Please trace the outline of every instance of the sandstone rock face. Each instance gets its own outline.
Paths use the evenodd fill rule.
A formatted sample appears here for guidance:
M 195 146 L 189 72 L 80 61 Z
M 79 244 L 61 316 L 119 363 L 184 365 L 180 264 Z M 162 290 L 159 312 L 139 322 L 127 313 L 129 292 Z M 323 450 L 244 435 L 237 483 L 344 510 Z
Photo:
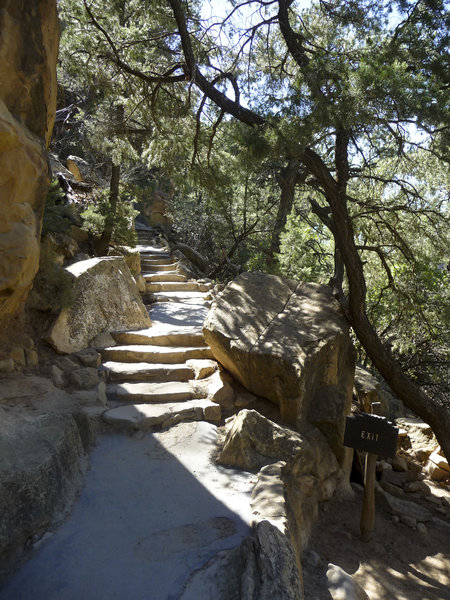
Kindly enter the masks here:
M 27 0 L 3 0 L 0 12 L 0 29 L 1 33 L 0 52 L 0 95 L 11 113 L 23 126 L 48 144 L 50 140 L 56 109 L 56 65 L 58 53 L 60 30 L 55 0 L 36 0 L 31 3 Z
M 24 301 L 38 268 L 39 254 L 39 242 L 43 205 L 49 182 L 46 147 L 50 139 L 56 107 L 56 66 L 59 36 L 59 25 L 56 8 L 56 0 L 37 0 L 31 3 L 26 0 L 3 0 L 0 9 L 0 206 L 2 218 L 0 226 L 0 325 L 16 312 Z
M 0 204 L 2 217 L 0 227 L 0 322 L 16 312 L 25 299 L 39 266 L 39 240 L 44 199 L 49 182 L 44 144 L 24 128 L 8 110 L 4 102 L 0 98 Z
M 269 399 L 280 406 L 281 416 L 286 423 L 298 427 L 307 422 L 314 424 L 324 433 L 339 459 L 343 458 L 342 438 L 345 424 L 345 417 L 350 411 L 354 372 L 354 352 L 348 333 L 348 326 L 328 287 L 309 283 L 301 283 L 259 273 L 243 273 L 231 282 L 217 298 L 204 324 L 204 336 L 216 359 L 251 392 Z
M 62 353 L 76 352 L 88 346 L 89 342 L 103 331 L 144 328 L 150 326 L 150 320 L 135 283 L 123 257 L 105 257 L 81 261 L 70 266 L 66 270 L 73 279 L 75 298 L 74 305 L 68 309 L 63 309 L 49 333 L 48 340 L 56 350 Z

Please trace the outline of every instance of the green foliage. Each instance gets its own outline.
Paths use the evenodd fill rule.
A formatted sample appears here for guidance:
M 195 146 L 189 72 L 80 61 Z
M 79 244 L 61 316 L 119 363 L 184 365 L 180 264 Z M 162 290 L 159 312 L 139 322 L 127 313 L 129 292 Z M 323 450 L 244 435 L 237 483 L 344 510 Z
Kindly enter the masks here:
M 115 215 L 114 214 L 112 239 L 119 244 L 124 244 L 130 246 L 135 246 L 137 242 L 137 236 L 132 226 L 134 218 L 140 213 L 132 207 L 134 199 L 123 185 L 121 189 Z M 93 202 L 81 215 L 84 220 L 82 228 L 91 234 L 96 235 L 100 235 L 104 230 L 106 220 L 111 213 L 111 206 L 109 200 L 109 194 L 107 190 L 103 190 L 98 193 Z
M 333 271 L 334 257 L 334 243 L 329 233 L 314 215 L 309 215 L 305 219 L 305 214 L 297 211 L 295 207 L 288 219 L 285 229 L 281 237 L 279 260 L 281 274 L 287 277 L 296 279 L 300 281 L 307 281 L 319 283 L 327 283 Z
M 66 233 L 70 228 L 70 221 L 67 217 L 67 212 L 68 208 L 65 204 L 65 195 L 57 179 L 53 179 L 49 188 L 45 202 L 42 227 L 42 235 L 44 236 L 48 233 L 54 232 L 59 233 Z
M 33 289 L 41 298 L 41 305 L 52 313 L 57 313 L 64 308 L 69 308 L 73 305 L 75 298 L 72 280 L 69 274 L 65 270 L 62 265 L 57 262 L 58 256 L 52 248 L 49 241 L 45 240 L 41 243 L 40 252 L 39 269 L 33 283 Z
M 234 98 L 231 81 L 240 86 L 242 104 L 258 112 L 267 124 L 260 128 L 234 123 L 198 91 L 192 81 L 151 80 L 158 74 L 180 75 L 185 59 L 170 4 L 144 0 L 122 0 L 108 3 L 92 0 L 88 3 L 99 24 L 107 31 L 110 41 L 90 19 L 82 3 L 72 0 L 59 0 L 64 29 L 61 44 L 61 82 L 81 95 L 84 109 L 78 117 L 87 150 L 99 160 L 118 163 L 129 171 L 142 160 L 173 186 L 172 210 L 176 229 L 182 238 L 220 265 L 224 255 L 243 269 L 269 269 L 297 279 L 326 282 L 334 272 L 332 234 L 311 210 L 307 198 L 312 196 L 322 207 L 327 205 L 327 186 L 336 181 L 336 131 L 347 129 L 350 139 L 347 155 L 350 176 L 346 200 L 356 243 L 364 265 L 368 314 L 383 341 L 393 340 L 393 351 L 419 383 L 430 387 L 442 381 L 442 359 L 449 352 L 445 342 L 445 304 L 449 298 L 447 272 L 436 265 L 448 263 L 446 172 L 443 160 L 448 159 L 448 72 L 446 68 L 448 31 L 443 0 L 397 1 L 339 0 L 286 3 L 296 45 L 303 53 L 303 65 L 287 47 L 278 19 L 279 3 L 254 1 L 242 4 L 245 18 L 233 18 L 230 6 L 237 7 L 239 2 L 223 3 L 229 17 L 218 27 L 199 19 L 202 2 L 182 3 L 198 68 L 209 82 L 218 81 L 216 87 Z M 277 175 L 288 159 L 301 159 L 306 147 L 321 159 L 321 173 L 312 171 L 298 184 L 295 205 L 282 234 L 278 265 L 269 264 L 268 257 L 280 192 Z M 110 212 L 105 195 L 85 212 L 88 229 L 100 233 Z M 120 68 L 119 59 L 148 78 L 136 77 Z M 130 229 L 126 216 L 113 236 L 119 238 Z M 121 200 L 118 215 L 128 205 Z

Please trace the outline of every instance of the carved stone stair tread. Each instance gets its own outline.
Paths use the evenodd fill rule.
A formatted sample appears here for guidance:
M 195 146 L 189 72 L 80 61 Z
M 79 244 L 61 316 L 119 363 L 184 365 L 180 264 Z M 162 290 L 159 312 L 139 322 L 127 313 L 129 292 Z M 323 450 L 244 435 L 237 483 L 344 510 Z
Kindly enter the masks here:
M 187 382 L 175 382 L 159 382 L 155 383 L 149 382 L 136 382 L 109 384 L 107 387 L 107 397 L 112 400 L 116 400 L 124 402 L 145 403 L 168 403 L 179 402 L 206 397 L 204 392 L 200 389 L 194 390 L 191 384 Z
M 167 269 L 167 267 L 174 264 L 176 261 L 172 258 L 161 258 L 157 257 L 159 258 L 152 258 L 142 259 L 141 257 L 141 266 L 146 266 L 151 268 L 154 265 L 165 265 Z
M 100 349 L 103 360 L 111 360 L 121 362 L 142 362 L 144 361 L 156 363 L 173 364 L 184 362 L 189 359 L 206 358 L 213 358 L 211 350 L 208 346 L 190 347 L 169 347 L 153 345 L 125 345 L 121 346 L 117 346 Z
M 171 266 L 176 267 L 178 265 L 178 261 L 173 263 L 162 264 L 158 263 L 152 264 L 141 263 L 141 270 L 146 272 L 149 273 L 153 272 L 166 271 L 168 270 L 168 266 Z M 172 269 L 176 271 L 176 268 Z
M 214 422 L 220 421 L 220 406 L 208 400 L 197 399 L 184 402 L 155 404 L 134 404 L 126 405 L 108 410 L 103 413 L 102 418 L 111 425 L 123 430 L 128 431 L 138 430 L 147 431 L 156 426 L 169 426 L 177 423 L 181 421 L 197 421 L 202 419 Z
M 211 285 L 206 283 L 199 283 L 196 281 L 186 281 L 176 282 L 167 281 L 163 282 L 154 282 L 146 284 L 146 291 L 154 293 L 161 292 L 198 292 L 202 293 L 207 292 L 211 289 Z
M 168 271 L 162 271 L 154 273 L 143 273 L 144 278 L 147 283 L 156 282 L 182 282 L 187 281 L 187 276 L 183 275 L 175 270 Z
M 106 371 L 108 381 L 131 381 L 135 380 L 144 381 L 152 381 L 156 380 L 160 382 L 173 381 L 187 381 L 195 378 L 195 365 L 191 366 L 182 363 L 176 364 L 149 364 L 148 362 L 128 363 L 109 361 L 103 363 L 103 367 Z M 202 360 L 195 361 L 201 365 Z
M 162 247 L 149 243 L 149 241 L 144 239 L 140 239 L 135 249 L 140 252 L 140 254 L 144 256 L 148 254 L 158 254 L 156 255 L 165 254 L 165 255 L 169 254 L 167 248 Z
M 204 346 L 204 341 L 202 327 L 194 325 L 189 327 L 170 328 L 166 327 L 153 327 L 146 329 L 133 331 L 119 332 L 112 332 L 112 335 L 116 342 L 122 345 L 128 345 L 132 344 L 141 345 L 172 346 L 181 346 L 185 347 L 196 346 Z

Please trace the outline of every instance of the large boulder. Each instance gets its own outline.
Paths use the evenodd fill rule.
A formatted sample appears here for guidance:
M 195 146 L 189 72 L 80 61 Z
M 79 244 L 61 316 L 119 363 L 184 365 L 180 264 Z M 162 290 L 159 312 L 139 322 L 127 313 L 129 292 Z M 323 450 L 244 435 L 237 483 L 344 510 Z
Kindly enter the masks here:
M 254 518 L 268 520 L 286 534 L 286 524 L 299 556 L 306 546 L 311 528 L 318 516 L 318 502 L 329 499 L 334 492 L 342 476 L 337 460 L 323 436 L 317 428 L 310 426 L 302 434 L 272 421 L 253 410 L 243 410 L 232 421 L 221 452 L 218 457 L 218 462 L 224 465 L 251 471 L 259 470 L 258 481 L 252 494 L 252 506 Z
M 324 434 L 339 459 L 343 459 L 342 441 L 346 415 L 350 412 L 355 364 L 354 350 L 349 335 L 348 325 L 328 286 L 297 282 L 259 273 L 243 273 L 231 282 L 216 299 L 204 324 L 204 336 L 215 357 L 239 381 L 250 391 L 279 405 L 282 420 L 298 429 L 308 422 L 318 427 Z
M 39 266 L 39 241 L 44 202 L 50 180 L 46 151 L 46 146 L 50 140 L 55 115 L 56 99 L 56 69 L 59 35 L 59 25 L 56 8 L 56 0 L 4 0 L 0 7 L 0 207 L 2 217 L 0 227 L 0 330 L 4 330 L 4 325 L 22 306 Z
M 123 257 L 101 257 L 78 262 L 66 268 L 66 272 L 72 277 L 75 300 L 72 307 L 63 309 L 49 332 L 48 340 L 55 349 L 62 353 L 76 352 L 86 347 L 92 339 L 104 331 L 145 328 L 150 325 L 149 317 L 131 273 Z

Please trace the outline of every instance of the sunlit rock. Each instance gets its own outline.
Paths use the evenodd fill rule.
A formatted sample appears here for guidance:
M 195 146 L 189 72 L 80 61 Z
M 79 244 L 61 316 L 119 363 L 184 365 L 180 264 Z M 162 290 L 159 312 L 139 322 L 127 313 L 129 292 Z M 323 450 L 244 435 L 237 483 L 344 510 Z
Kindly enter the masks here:
M 314 424 L 324 433 L 340 461 L 343 456 L 342 439 L 346 416 L 350 411 L 354 372 L 354 352 L 349 335 L 348 325 L 329 287 L 310 283 L 300 283 L 261 273 L 243 273 L 231 282 L 217 298 L 204 324 L 204 336 L 216 359 L 239 381 L 250 391 L 279 405 L 282 420 L 296 428 L 307 422 Z

